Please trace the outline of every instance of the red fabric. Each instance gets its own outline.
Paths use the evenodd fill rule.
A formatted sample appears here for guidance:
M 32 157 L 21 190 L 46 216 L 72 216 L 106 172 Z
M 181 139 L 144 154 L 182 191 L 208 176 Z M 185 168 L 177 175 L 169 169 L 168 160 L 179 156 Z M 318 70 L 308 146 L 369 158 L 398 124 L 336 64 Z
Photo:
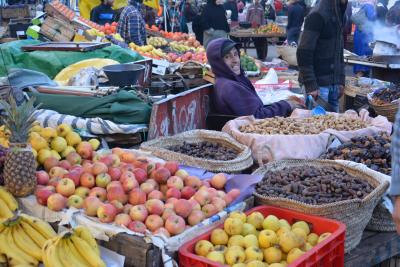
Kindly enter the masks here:
M 275 9 L 277 13 L 281 11 L 283 9 L 283 5 L 281 1 L 279 0 L 275 0 L 274 5 L 275 3 Z

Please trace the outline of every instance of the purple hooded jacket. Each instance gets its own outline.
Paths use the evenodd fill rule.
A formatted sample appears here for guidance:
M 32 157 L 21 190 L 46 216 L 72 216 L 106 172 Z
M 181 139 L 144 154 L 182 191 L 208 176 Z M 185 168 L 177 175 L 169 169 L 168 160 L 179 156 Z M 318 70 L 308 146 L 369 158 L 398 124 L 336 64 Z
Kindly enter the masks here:
M 226 115 L 243 116 L 253 115 L 254 117 L 259 119 L 277 116 L 288 116 L 291 112 L 291 108 L 288 102 L 284 101 L 280 101 L 269 106 L 264 106 L 261 100 L 257 94 L 254 87 L 249 80 L 245 76 L 242 68 L 240 75 L 235 75 L 231 69 L 224 63 L 222 55 L 222 49 L 225 42 L 234 42 L 225 38 L 219 38 L 210 42 L 207 48 L 207 57 L 210 64 L 215 75 L 216 79 L 215 89 L 213 95 L 213 102 L 214 110 L 218 113 Z

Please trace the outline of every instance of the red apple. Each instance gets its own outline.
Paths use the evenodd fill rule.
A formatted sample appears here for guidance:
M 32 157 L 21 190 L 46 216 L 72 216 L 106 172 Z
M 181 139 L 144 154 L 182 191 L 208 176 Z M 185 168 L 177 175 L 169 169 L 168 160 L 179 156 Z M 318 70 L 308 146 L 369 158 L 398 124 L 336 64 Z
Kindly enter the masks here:
M 81 209 L 83 206 L 83 200 L 80 196 L 76 195 L 72 195 L 68 198 L 67 202 L 67 206 L 70 207 L 74 207 L 78 209 Z
M 136 168 L 132 171 L 135 176 L 135 177 L 139 184 L 140 184 L 144 183 L 147 179 L 147 172 L 142 169 L 138 168 Z
M 154 231 L 155 236 L 156 235 L 162 235 L 168 238 L 170 237 L 170 233 L 163 227 L 158 228 L 156 231 Z
M 181 169 L 179 169 L 174 175 L 179 177 L 185 180 L 185 178 L 189 176 L 189 175 L 185 170 Z
M 187 176 L 184 180 L 185 186 L 189 186 L 195 189 L 196 190 L 197 190 L 202 186 L 202 182 L 198 177 L 192 176 Z
M 129 223 L 128 228 L 132 231 L 137 233 L 141 233 L 143 234 L 145 233 L 147 228 L 146 229 L 146 225 L 142 222 L 138 221 L 131 221 L 133 222 Z
M 47 172 L 45 171 L 36 171 L 36 177 L 38 186 L 39 185 L 47 185 L 50 179 L 50 178 Z
M 121 182 L 119 181 L 112 181 L 107 185 L 106 190 L 108 191 L 115 187 L 118 187 L 123 189 L 122 186 Z
M 199 203 L 193 198 L 192 198 L 188 200 L 192 207 L 192 210 L 201 210 L 201 207 Z
M 173 209 L 167 208 L 166 208 L 163 213 L 162 216 L 161 216 L 164 221 L 170 216 L 172 215 L 176 215 L 175 211 Z
M 75 152 L 71 152 L 67 155 L 66 160 L 72 165 L 81 164 L 82 160 L 81 156 L 77 153 Z
M 133 172 L 134 168 L 135 169 L 134 165 L 126 163 L 121 163 L 120 168 L 122 173 L 129 171 L 129 172 Z
M 227 178 L 225 174 L 223 173 L 218 173 L 211 178 L 210 182 L 211 186 L 215 188 L 216 189 L 223 189 L 227 181 Z
M 159 191 L 161 191 L 165 196 L 169 188 L 168 187 L 166 184 L 161 184 L 159 187 Z
M 49 157 L 44 161 L 43 165 L 44 169 L 48 172 L 54 167 L 58 166 L 59 164 L 59 160 L 57 158 L 53 157 Z
M 73 181 L 71 179 L 67 178 L 63 178 L 57 185 L 56 189 L 57 193 L 58 193 L 66 197 L 72 196 L 75 191 L 75 185 Z
M 109 202 L 111 202 L 115 200 L 120 202 L 123 204 L 124 204 L 128 201 L 128 197 L 122 187 L 122 186 L 115 185 L 108 188 L 107 193 L 107 198 Z
M 178 199 L 176 198 L 171 198 L 167 199 L 167 202 L 165 203 L 170 203 L 174 205 L 176 205 L 178 201 Z
M 189 225 L 193 226 L 196 225 L 205 219 L 205 217 L 204 213 L 200 210 L 193 210 L 190 215 L 189 214 L 188 221 Z
M 217 208 L 218 212 L 223 210 L 226 206 L 226 202 L 222 199 L 217 197 L 216 197 L 212 198 L 212 200 L 211 204 L 212 204 Z
M 162 214 L 164 210 L 164 204 L 161 200 L 157 199 L 149 199 L 151 200 L 147 200 L 145 204 L 146 208 L 150 214 L 162 215 Z
M 168 169 L 164 168 L 161 168 L 154 171 L 152 177 L 157 183 L 162 184 L 167 182 L 167 181 L 171 176 L 171 174 Z
M 85 172 L 85 173 L 82 174 L 80 178 L 80 182 L 81 186 L 83 186 L 89 188 L 89 189 L 94 187 L 96 182 L 95 177 L 90 173 Z
M 128 200 L 130 204 L 134 205 L 145 204 L 145 203 L 147 199 L 147 195 L 145 192 L 138 188 L 134 188 L 130 193 L 129 191 L 129 200 Z
M 116 181 L 120 179 L 122 173 L 120 169 L 116 167 L 111 167 L 110 169 L 109 167 L 108 173 L 110 176 L 111 177 L 112 181 Z
M 61 178 L 57 177 L 53 177 L 55 178 L 51 178 L 48 183 L 48 185 L 52 186 L 56 188 L 58 184 L 61 180 Z
M 167 199 L 172 198 L 180 199 L 181 197 L 181 192 L 176 188 L 170 188 L 166 193 L 166 197 Z
M 113 155 L 114 154 L 118 156 L 121 156 L 124 152 L 124 150 L 122 148 L 116 147 L 111 149 Z
M 206 190 L 200 190 L 195 193 L 194 198 L 201 206 L 203 206 L 211 202 L 211 200 L 209 192 Z
M 50 169 L 49 174 L 50 178 L 56 178 L 54 177 L 62 178 L 67 172 L 68 174 L 68 171 L 60 167 L 56 166 Z
M 134 153 L 130 151 L 124 151 L 120 156 L 121 161 L 127 163 L 133 163 L 135 161 L 136 157 Z
M 190 214 L 192 210 L 192 206 L 188 200 L 184 199 L 179 199 L 175 205 L 175 209 L 174 210 L 176 214 L 184 218 L 187 218 Z
M 67 203 L 67 199 L 62 195 L 58 193 L 53 193 L 55 194 L 50 195 L 47 200 L 47 206 L 50 210 L 55 211 L 60 211 L 65 208 L 66 208 Z
M 181 197 L 188 200 L 189 199 L 193 196 L 196 192 L 194 188 L 189 186 L 185 186 L 181 191 Z
M 238 189 L 233 189 L 227 193 L 228 195 L 232 197 L 232 200 L 235 200 L 238 196 L 239 198 L 240 192 L 240 190 Z
M 92 145 L 88 142 L 85 141 L 78 144 L 76 151 L 83 159 L 88 159 L 92 158 L 93 150 L 93 149 Z
M 159 216 L 154 214 L 150 215 L 146 218 L 145 224 L 148 229 L 153 232 L 162 227 L 163 227 L 164 223 L 163 219 Z
M 170 188 L 177 188 L 179 190 L 183 189 L 184 185 L 183 181 L 180 177 L 176 176 L 173 176 L 169 178 L 167 182 L 167 186 Z
M 123 213 L 128 214 L 129 214 L 131 209 L 133 206 L 134 205 L 129 204 L 125 204 L 124 206 Z
M 136 205 L 131 208 L 129 214 L 132 220 L 137 221 L 139 221 L 144 222 L 148 216 L 148 212 L 145 206 L 146 205 Z
M 148 194 L 154 190 L 155 190 L 155 186 L 151 183 L 145 182 L 146 183 L 142 183 L 140 186 L 140 189 L 146 193 L 147 194 Z
M 97 211 L 97 216 L 102 223 L 110 223 L 114 221 L 115 217 L 117 214 L 117 209 L 111 204 L 101 204 Z
M 104 155 L 100 156 L 99 161 L 103 163 L 108 167 L 111 167 L 113 164 L 113 158 L 110 156 L 113 154 L 106 154 L 108 155 Z
M 128 226 L 132 221 L 129 215 L 124 213 L 119 213 L 121 214 L 118 214 L 115 218 L 114 222 L 118 225 L 126 227 L 128 227 Z
M 90 162 L 85 162 L 81 164 L 83 165 L 82 166 L 83 168 L 85 173 L 89 173 L 92 174 L 92 172 L 93 164 Z
M 103 173 L 107 173 L 108 171 L 108 166 L 101 162 L 95 162 L 92 167 L 92 171 L 93 175 L 97 175 Z
M 107 191 L 103 188 L 99 187 L 96 187 L 92 188 L 89 194 L 89 196 L 93 196 L 98 198 L 100 201 L 104 202 L 107 198 Z
M 123 171 L 120 177 L 120 182 L 123 183 L 126 179 L 130 178 L 131 180 L 131 178 L 135 179 L 135 174 L 134 176 L 133 172 L 129 171 Z
M 64 169 L 69 170 L 71 170 L 69 169 L 73 166 L 72 165 L 69 161 L 65 160 L 62 160 L 60 161 L 58 166 Z
M 177 162 L 171 161 L 164 163 L 164 168 L 168 169 L 171 174 L 171 175 L 175 175 L 176 171 L 177 172 L 179 168 L 179 163 Z
M 94 196 L 89 196 L 84 200 L 83 207 L 85 211 L 85 214 L 89 216 L 95 216 L 97 215 L 97 211 L 101 204 L 102 204 L 101 200 Z
M 79 171 L 80 170 L 75 170 L 73 169 L 68 172 L 68 173 L 64 175 L 64 178 L 68 178 L 72 180 L 73 181 L 75 186 L 79 186 L 80 182 L 80 178 L 81 174 Z
M 126 193 L 130 192 L 133 188 L 135 188 L 139 187 L 139 185 L 135 178 L 131 177 L 127 177 L 122 183 L 122 186 Z
M 116 208 L 117 212 L 117 214 L 119 214 L 123 212 L 124 206 L 122 203 L 117 200 L 114 200 L 109 203 L 111 204 Z
M 147 198 L 150 199 L 156 199 L 163 200 L 164 198 L 164 197 L 163 193 L 157 190 L 155 190 L 149 193 Z
M 165 223 L 165 227 L 171 235 L 177 235 L 181 233 L 185 230 L 185 222 L 183 218 L 177 215 L 172 215 L 170 216 L 169 216 Z
M 211 199 L 217 196 L 217 190 L 214 188 L 208 188 L 207 190 L 209 193 L 209 195 Z
M 232 199 L 231 195 L 226 194 L 223 199 L 225 202 L 227 206 L 233 202 L 233 197 Z
M 111 182 L 111 178 L 109 174 L 105 173 L 101 173 L 96 176 L 96 186 L 104 188 L 106 188 L 109 183 Z
M 52 186 L 47 186 L 40 188 L 35 191 L 35 195 L 38 203 L 45 206 L 47 205 L 47 201 L 50 196 L 55 193 L 55 188 Z
M 205 215 L 207 218 L 212 216 L 216 214 L 218 211 L 216 207 L 212 204 L 206 204 L 206 205 L 202 207 L 202 210 Z

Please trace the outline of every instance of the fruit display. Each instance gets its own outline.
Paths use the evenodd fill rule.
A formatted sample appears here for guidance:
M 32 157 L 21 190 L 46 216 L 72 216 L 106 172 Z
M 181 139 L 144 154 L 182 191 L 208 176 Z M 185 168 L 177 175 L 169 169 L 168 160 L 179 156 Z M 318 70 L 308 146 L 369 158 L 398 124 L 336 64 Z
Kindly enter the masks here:
M 0 220 L 8 219 L 13 217 L 18 208 L 18 203 L 11 193 L 6 190 L 7 189 L 2 186 L 0 186 Z
M 215 160 L 227 161 L 235 159 L 237 157 L 237 153 L 234 149 L 228 148 L 224 146 L 217 143 L 208 142 L 192 143 L 183 142 L 182 144 L 169 147 L 168 149 L 175 152 L 180 153 L 194 157 Z
M 283 34 L 284 32 L 277 24 L 273 23 L 269 23 L 261 26 L 255 30 L 256 33 L 261 34 L 268 33 L 272 33 Z
M 204 47 L 200 46 L 195 47 L 186 42 L 182 42 L 175 41 L 171 42 L 169 44 L 170 49 L 176 52 L 183 53 L 191 51 L 192 52 L 205 52 Z
M 265 217 L 261 212 L 255 211 L 248 215 L 240 212 L 232 212 L 226 220 L 221 228 L 217 228 L 212 231 L 209 240 L 200 240 L 195 245 L 194 251 L 196 255 L 203 257 L 221 264 L 232 266 L 269 266 L 284 267 L 293 262 L 315 246 L 323 241 L 331 235 L 328 231 L 319 235 L 314 233 L 307 222 L 303 221 L 298 221 L 290 225 L 288 221 L 284 219 L 280 219 L 274 215 L 269 215 Z
M 45 249 L 47 241 L 56 236 L 56 234 L 52 227 L 47 223 L 37 218 L 24 214 L 19 215 L 4 221 L 0 222 L 0 255 L 4 256 L 0 258 L 0 264 L 6 264 L 6 266 L 38 266 L 40 262 L 44 261 L 46 257 L 42 252 L 42 249 Z M 53 265 L 45 263 L 45 266 L 64 266 L 62 265 Z
M 147 42 L 148 44 L 153 46 L 154 47 L 158 47 L 167 46 L 168 44 L 167 40 L 165 38 L 159 37 L 151 37 L 147 39 Z
M 68 157 L 67 161 L 61 162 L 47 171 L 38 171 L 36 175 L 39 186 L 35 193 L 38 204 L 44 205 L 54 211 L 60 211 L 68 207 L 74 207 L 82 210 L 88 216 L 98 217 L 99 221 L 103 223 L 115 223 L 136 232 L 143 233 L 147 230 L 156 234 L 162 233 L 168 237 L 182 233 L 186 227 L 195 225 L 222 210 L 240 195 L 240 190 L 234 189 L 227 193 L 223 189 L 228 178 L 223 174 L 217 174 L 207 181 L 202 181 L 197 177 L 191 176 L 184 170 L 179 168 L 177 162 L 154 163 L 143 157 L 137 157 L 133 152 L 123 150 L 119 148 L 114 148 L 110 151 L 102 151 L 102 153 L 94 153 L 80 164 L 75 161 L 73 157 Z
M 242 68 L 246 71 L 258 71 L 258 68 L 255 62 L 255 59 L 243 53 L 241 53 L 240 61 L 241 65 Z
M 87 266 L 98 267 L 107 266 L 100 256 L 100 251 L 95 239 L 93 237 L 87 227 L 78 226 L 74 230 L 62 233 L 47 240 L 43 247 L 42 252 L 43 260 L 45 267 L 66 266 Z
M 399 85 L 381 89 L 374 92 L 372 96 L 372 103 L 376 105 L 382 105 L 389 104 L 394 101 L 399 99 L 400 97 L 400 83 Z
M 262 196 L 271 197 L 280 197 L 315 205 L 324 204 L 353 199 L 363 199 L 374 190 L 374 187 L 365 181 L 348 173 L 345 169 L 338 167 L 328 167 L 303 166 L 299 167 L 284 168 L 278 171 L 270 171 L 266 173 L 262 180 L 256 185 L 256 192 Z
M 349 141 L 335 148 L 331 148 L 320 158 L 335 160 L 347 160 L 364 164 L 373 170 L 378 171 L 387 175 L 391 175 L 391 137 L 386 133 L 382 133 L 371 136 L 354 137 Z
M 189 34 L 180 32 L 169 32 L 161 30 L 156 26 L 154 25 L 150 26 L 146 24 L 145 29 L 146 27 L 146 30 L 152 33 L 158 34 L 165 38 L 170 39 L 176 41 L 188 40 L 191 36 Z
M 278 117 L 263 119 L 253 123 L 241 126 L 239 130 L 244 133 L 249 133 L 265 135 L 294 135 L 298 134 L 303 135 L 307 135 L 318 134 L 328 129 L 333 129 L 339 131 L 349 131 L 362 129 L 368 126 L 365 122 L 360 119 L 346 116 L 324 115 L 326 116 L 315 116 L 304 118 L 286 118 Z
M 147 57 L 155 59 L 163 59 L 167 56 L 166 55 L 161 49 L 157 48 L 156 48 L 152 45 L 148 44 L 150 45 L 139 46 L 134 43 L 130 43 L 129 46 L 131 49 L 137 52 L 141 55 Z
M 207 63 L 207 59 L 206 52 L 196 52 L 188 51 L 187 53 L 181 54 L 170 52 L 172 53 L 168 53 L 166 58 L 169 62 L 174 63 L 182 63 L 186 62 L 190 60 L 198 62 L 203 64 Z
M 33 193 L 36 186 L 36 180 L 35 176 L 36 166 L 36 162 L 35 157 L 28 143 L 28 138 L 29 130 L 32 126 L 35 120 L 33 116 L 34 112 L 38 109 L 34 105 L 34 99 L 32 98 L 18 106 L 14 98 L 11 95 L 7 101 L 1 99 L 0 102 L 4 110 L 4 115 L 1 117 L 5 126 L 10 132 L 10 148 L 5 157 L 3 173 L 5 188 L 15 196 L 22 197 Z

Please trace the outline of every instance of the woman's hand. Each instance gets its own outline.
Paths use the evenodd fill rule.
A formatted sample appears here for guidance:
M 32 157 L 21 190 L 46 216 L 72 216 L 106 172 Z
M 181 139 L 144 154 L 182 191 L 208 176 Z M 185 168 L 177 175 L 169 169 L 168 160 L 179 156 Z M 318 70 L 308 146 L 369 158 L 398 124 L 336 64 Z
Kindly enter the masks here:
M 292 111 L 296 109 L 297 108 L 304 109 L 306 108 L 304 100 L 298 97 L 294 96 L 290 96 L 287 101 L 291 107 Z

